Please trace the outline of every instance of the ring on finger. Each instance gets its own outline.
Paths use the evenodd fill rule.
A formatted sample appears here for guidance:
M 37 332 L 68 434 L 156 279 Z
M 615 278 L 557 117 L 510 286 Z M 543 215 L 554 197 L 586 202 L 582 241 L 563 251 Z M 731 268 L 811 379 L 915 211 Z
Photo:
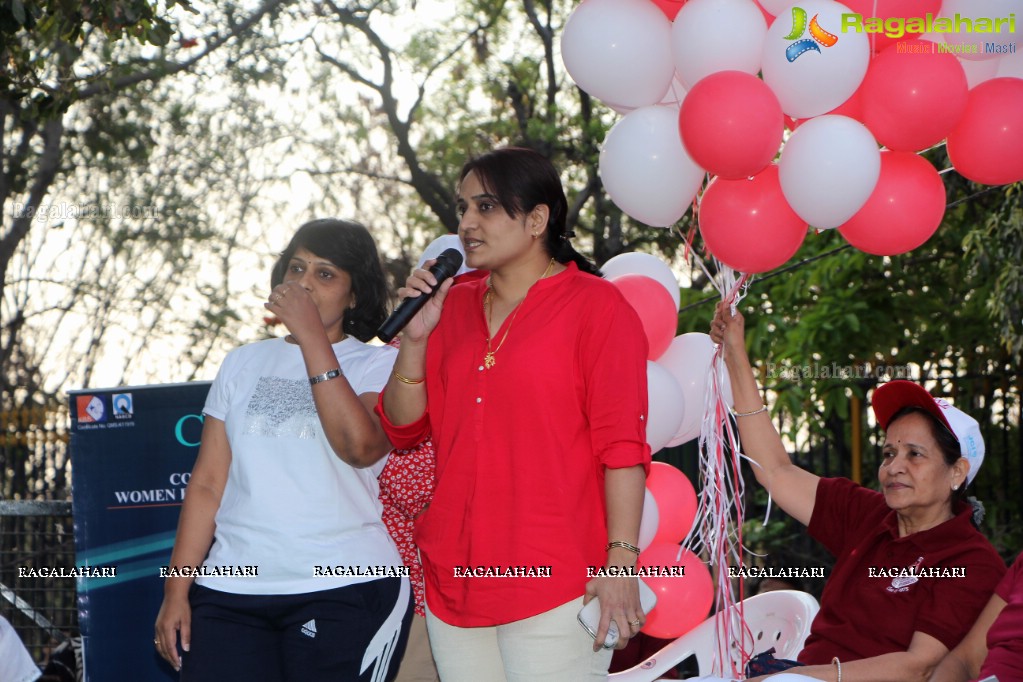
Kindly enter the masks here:
M 642 626 L 642 621 L 638 619 L 629 622 L 630 626 L 638 628 Z

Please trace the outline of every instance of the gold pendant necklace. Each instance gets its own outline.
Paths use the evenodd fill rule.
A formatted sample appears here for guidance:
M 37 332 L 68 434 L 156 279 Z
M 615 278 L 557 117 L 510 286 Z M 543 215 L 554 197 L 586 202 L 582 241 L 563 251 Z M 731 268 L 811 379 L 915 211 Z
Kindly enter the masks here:
M 484 369 L 490 369 L 496 365 L 495 355 L 501 348 L 506 340 L 520 308 L 526 297 L 517 304 L 512 312 L 512 316 L 502 337 L 496 348 L 492 348 L 492 338 L 490 334 L 492 319 L 492 307 L 493 292 L 492 281 L 488 279 L 488 288 L 483 298 L 483 307 L 487 323 L 487 349 L 483 361 Z M 544 272 L 537 281 L 544 279 L 549 275 L 556 260 L 552 258 Z

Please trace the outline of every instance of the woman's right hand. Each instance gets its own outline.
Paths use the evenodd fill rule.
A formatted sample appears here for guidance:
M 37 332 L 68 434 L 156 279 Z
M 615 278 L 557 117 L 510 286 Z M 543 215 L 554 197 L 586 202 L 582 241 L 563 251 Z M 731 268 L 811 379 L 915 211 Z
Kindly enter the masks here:
M 745 355 L 745 342 L 744 319 L 741 313 L 736 311 L 733 316 L 730 303 L 722 301 L 717 304 L 714 317 L 711 323 L 709 336 L 715 344 L 723 345 L 726 356 L 731 352 L 741 351 Z
M 176 671 L 181 671 L 181 661 L 177 650 L 178 634 L 180 633 L 181 648 L 187 652 L 190 648 L 191 624 L 191 609 L 186 592 L 180 595 L 165 595 L 155 625 L 155 639 L 154 643 L 159 654 L 173 666 Z
M 425 341 L 439 322 L 440 316 L 447 293 L 454 282 L 454 278 L 449 278 L 440 285 L 437 291 L 417 313 L 403 330 L 402 335 L 403 340 L 413 343 Z M 437 285 L 437 278 L 427 269 L 433 266 L 436 260 L 429 260 L 424 263 L 424 267 L 413 271 L 408 278 L 404 287 L 399 288 L 398 292 L 400 299 L 411 298 L 429 294 Z

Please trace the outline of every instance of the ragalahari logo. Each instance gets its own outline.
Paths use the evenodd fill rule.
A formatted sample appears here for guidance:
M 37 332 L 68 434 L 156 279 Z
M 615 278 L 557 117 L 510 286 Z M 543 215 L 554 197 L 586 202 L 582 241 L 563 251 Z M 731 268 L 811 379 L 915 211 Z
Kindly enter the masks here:
M 807 11 L 797 6 L 792 8 L 792 31 L 783 39 L 788 40 L 796 40 L 786 50 L 786 58 L 791 63 L 807 52 L 814 51 L 821 53 L 820 46 L 830 48 L 838 42 L 838 36 L 823 29 L 818 22 L 819 15 L 814 15 L 811 20 L 807 22 L 808 16 Z M 808 31 L 812 38 L 801 38 Z

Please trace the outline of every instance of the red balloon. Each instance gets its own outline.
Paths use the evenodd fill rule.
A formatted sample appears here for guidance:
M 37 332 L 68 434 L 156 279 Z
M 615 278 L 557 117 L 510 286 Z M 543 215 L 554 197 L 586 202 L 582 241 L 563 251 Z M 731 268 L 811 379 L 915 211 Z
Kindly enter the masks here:
M 697 499 L 695 491 L 687 476 L 679 469 L 669 464 L 661 462 L 652 462 L 646 485 L 657 505 L 658 517 L 657 529 L 650 544 L 662 542 L 676 544 L 683 540 L 691 528 L 697 511 Z
M 956 127 L 948 136 L 947 149 L 952 164 L 961 175 L 974 182 L 990 185 L 1003 185 L 1023 180 L 1023 78 L 997 78 L 979 84 L 969 92 L 966 111 Z
M 712 181 L 703 195 L 699 210 L 699 228 L 707 247 L 717 258 L 737 271 L 748 273 L 758 273 L 770 270 L 784 263 L 796 253 L 807 233 L 808 224 L 793 211 L 782 194 L 777 165 L 771 164 L 765 170 L 748 180 L 725 180 L 719 177 Z
M 695 84 L 682 102 L 679 118 L 680 133 L 686 150 L 697 165 L 716 175 L 729 179 L 747 178 L 763 170 L 777 154 L 782 138 L 784 125 L 781 107 L 776 96 L 764 82 L 755 76 L 737 71 L 722 71 L 707 76 Z
M 683 575 L 655 575 L 641 578 L 657 596 L 657 604 L 648 615 L 641 631 L 650 636 L 658 638 L 673 639 L 686 633 L 707 618 L 714 597 L 713 582 L 707 566 L 689 550 L 682 548 L 680 560 L 675 561 L 680 549 L 678 544 L 654 543 L 640 554 L 637 564 L 643 568 L 656 568 L 659 573 L 683 572 Z
M 864 206 L 848 221 L 838 228 L 845 239 L 855 247 L 870 254 L 887 256 L 905 253 L 925 243 L 938 229 L 945 213 L 946 197 L 942 179 L 934 167 L 925 159 L 915 153 L 884 150 L 881 155 L 881 171 L 876 187 Z
M 686 0 L 650 0 L 659 7 L 670 20 L 673 21 L 683 5 L 685 4 Z
M 648 341 L 649 349 L 648 360 L 655 360 L 666 351 L 676 333 L 678 321 L 676 306 L 671 295 L 662 284 L 652 278 L 642 275 L 628 274 L 609 279 L 621 292 L 638 314 Z
M 928 12 L 936 18 L 940 11 L 942 0 L 845 0 L 842 4 L 849 8 L 851 12 L 863 15 L 865 21 L 872 16 L 883 20 L 891 18 L 924 18 Z M 880 52 L 896 42 L 920 37 L 920 34 L 907 34 L 899 38 L 888 37 L 883 33 L 868 33 L 872 50 L 876 53 Z
M 946 137 L 961 119 L 966 107 L 968 88 L 965 72 L 956 57 L 948 53 L 921 53 L 912 51 L 918 49 L 935 49 L 935 44 L 928 41 L 912 40 L 885 50 L 873 59 L 862 84 L 863 121 L 874 135 L 878 142 L 890 149 L 902 151 L 919 151 L 935 145 Z

